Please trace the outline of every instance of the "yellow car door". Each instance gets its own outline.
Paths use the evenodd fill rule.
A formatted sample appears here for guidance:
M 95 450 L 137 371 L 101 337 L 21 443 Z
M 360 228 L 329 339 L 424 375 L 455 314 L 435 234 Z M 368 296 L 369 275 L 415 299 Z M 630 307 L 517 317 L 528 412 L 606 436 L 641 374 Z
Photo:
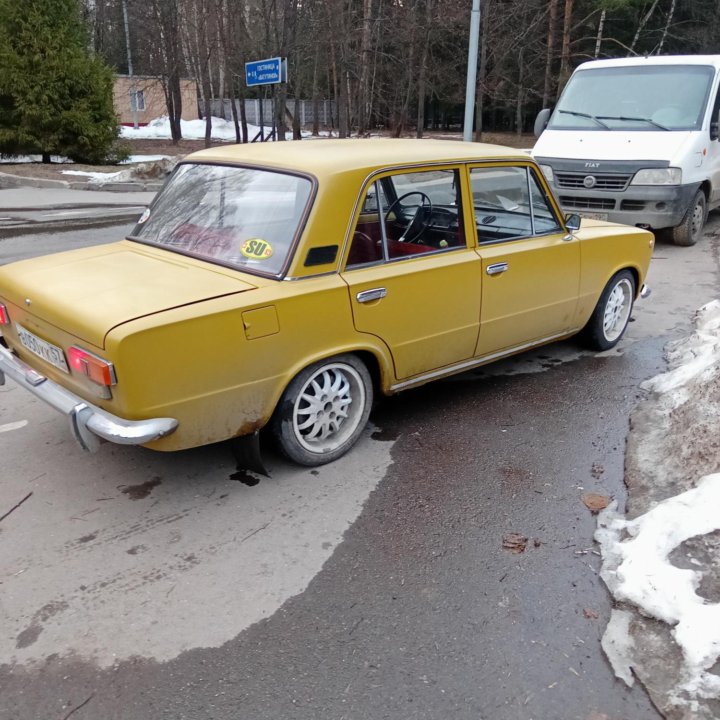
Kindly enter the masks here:
M 565 229 L 542 181 L 528 165 L 497 165 L 471 168 L 470 175 L 478 242 L 478 252 L 482 262 L 481 326 L 475 355 L 479 357 L 490 355 L 561 336 L 573 329 L 578 300 L 580 275 L 580 242 Z
M 369 187 L 350 242 L 343 277 L 348 286 L 355 327 L 358 331 L 375 335 L 384 341 L 392 354 L 397 379 L 404 379 L 450 365 L 473 357 L 478 340 L 481 288 L 481 258 L 467 242 L 463 219 L 462 186 L 459 169 L 443 168 L 423 171 L 395 173 L 378 179 Z

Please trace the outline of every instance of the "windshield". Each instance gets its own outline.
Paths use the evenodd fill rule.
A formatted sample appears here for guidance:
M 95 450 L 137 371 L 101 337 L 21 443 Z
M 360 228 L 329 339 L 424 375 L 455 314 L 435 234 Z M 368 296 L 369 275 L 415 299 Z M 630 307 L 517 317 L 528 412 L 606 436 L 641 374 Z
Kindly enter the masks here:
M 561 97 L 548 125 L 549 129 L 648 131 L 696 130 L 701 128 L 714 70 L 710 66 L 688 65 L 682 66 L 658 65 L 592 68 L 578 71 L 572 76 Z
M 129 239 L 163 246 L 169 249 L 241 269 L 276 275 L 283 271 L 292 249 L 312 190 L 312 183 L 308 178 L 277 172 L 244 167 L 200 164 L 180 164 L 149 211 L 145 211 Z

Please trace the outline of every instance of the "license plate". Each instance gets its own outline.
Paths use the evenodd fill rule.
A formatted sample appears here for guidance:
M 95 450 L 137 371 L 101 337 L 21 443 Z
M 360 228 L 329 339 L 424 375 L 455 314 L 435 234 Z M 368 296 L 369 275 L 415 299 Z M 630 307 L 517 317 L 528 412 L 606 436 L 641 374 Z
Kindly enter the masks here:
M 16 327 L 20 341 L 24 347 L 36 355 L 57 368 L 69 374 L 69 369 L 62 349 L 54 345 L 39 338 L 16 323 Z
M 579 212 L 580 216 L 587 219 L 606 221 L 608 220 L 608 213 L 594 212 Z

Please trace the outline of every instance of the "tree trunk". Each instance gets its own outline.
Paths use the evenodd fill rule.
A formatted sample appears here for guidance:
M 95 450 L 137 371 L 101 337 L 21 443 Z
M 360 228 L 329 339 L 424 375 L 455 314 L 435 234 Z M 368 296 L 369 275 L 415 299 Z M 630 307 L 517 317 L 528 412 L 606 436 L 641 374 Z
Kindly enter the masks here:
M 242 135 L 242 142 L 247 144 L 249 140 L 248 133 L 248 128 L 244 94 L 241 91 L 239 101 L 240 99 L 240 116 Z
M 361 44 L 360 53 L 360 69 L 358 115 L 358 131 L 361 136 L 368 130 L 370 99 L 370 64 L 371 62 L 372 0 L 363 0 L 363 10 Z
M 607 10 L 603 9 L 599 20 L 598 29 L 594 54 L 595 59 L 599 57 L 604 27 L 606 16 L 606 11 Z
M 634 49 L 639 39 L 641 33 L 647 23 L 652 15 L 658 4 L 659 0 L 654 0 L 654 1 L 647 13 L 641 18 L 637 28 L 630 47 L 628 51 L 628 56 L 637 54 Z
M 516 114 L 515 119 L 516 131 L 516 135 L 519 136 L 522 134 L 523 126 L 523 97 L 524 93 L 523 84 L 523 48 L 521 48 L 519 53 L 518 62 L 518 84 L 516 98 Z
M 239 122 L 236 94 L 235 91 L 235 83 L 234 78 L 230 74 L 230 80 L 228 84 L 231 106 L 231 113 L 233 121 L 236 139 L 236 143 L 241 144 L 242 140 Z
M 276 97 L 275 107 L 276 115 L 275 122 L 277 129 L 277 133 L 276 140 L 285 142 L 287 129 L 285 117 L 287 107 L 286 102 L 287 92 L 285 83 L 281 83 L 277 86 L 278 90 Z
M 431 11 L 432 0 L 425 0 L 425 18 L 423 38 L 423 45 L 421 53 L 421 59 L 418 73 L 417 94 L 417 102 L 416 137 L 422 139 L 425 125 L 426 80 L 427 69 L 428 47 L 430 42 Z
M 209 58 L 206 56 L 202 69 L 202 93 L 204 97 L 205 130 L 204 145 L 207 149 L 211 146 L 212 138 L 212 95 Z
M 666 40 L 668 34 L 669 28 L 672 22 L 676 5 L 676 0 L 671 0 L 671 4 L 667 15 L 666 22 L 664 27 L 663 32 L 659 45 L 657 49 L 656 54 L 661 54 L 663 46 Z
M 339 86 L 338 110 L 339 138 L 346 138 L 350 136 L 349 127 L 350 123 L 349 112 L 349 105 L 348 88 L 344 70 L 338 80 Z
M 561 57 L 561 61 L 559 79 L 561 85 L 565 83 L 570 73 L 570 39 L 571 27 L 573 4 L 573 0 L 565 0 L 563 28 Z
M 312 105 L 313 117 L 312 134 L 315 138 L 319 136 L 319 130 L 320 98 L 318 82 L 319 43 L 315 45 L 315 56 L 312 85 Z
M 549 7 L 549 14 L 545 70 L 543 95 L 542 104 L 543 109 L 549 107 L 551 98 L 554 94 L 552 85 L 553 77 L 552 67 L 555 54 L 555 41 L 557 21 L 558 0 L 550 0 Z

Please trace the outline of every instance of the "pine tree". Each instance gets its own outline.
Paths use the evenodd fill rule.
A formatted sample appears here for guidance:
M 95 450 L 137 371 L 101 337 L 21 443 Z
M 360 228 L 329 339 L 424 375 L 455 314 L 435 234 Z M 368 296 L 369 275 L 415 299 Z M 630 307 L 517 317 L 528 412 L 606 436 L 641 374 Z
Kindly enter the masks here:
M 82 17 L 80 0 L 0 0 L 0 154 L 42 154 L 43 162 L 50 162 L 51 154 L 64 155 L 76 161 L 95 164 L 115 160 L 120 152 L 117 145 L 118 121 L 113 108 L 112 89 L 113 83 L 112 72 L 99 57 L 92 55 L 89 50 L 87 30 Z

